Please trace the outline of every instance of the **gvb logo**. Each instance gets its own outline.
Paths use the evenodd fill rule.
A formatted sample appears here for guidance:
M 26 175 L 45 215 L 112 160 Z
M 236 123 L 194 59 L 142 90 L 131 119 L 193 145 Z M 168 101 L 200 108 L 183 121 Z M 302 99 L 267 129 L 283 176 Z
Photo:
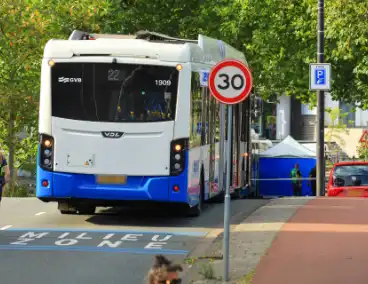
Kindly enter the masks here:
M 81 83 L 82 81 L 82 79 L 80 78 L 71 78 L 63 77 L 59 77 L 58 80 L 59 83 Z

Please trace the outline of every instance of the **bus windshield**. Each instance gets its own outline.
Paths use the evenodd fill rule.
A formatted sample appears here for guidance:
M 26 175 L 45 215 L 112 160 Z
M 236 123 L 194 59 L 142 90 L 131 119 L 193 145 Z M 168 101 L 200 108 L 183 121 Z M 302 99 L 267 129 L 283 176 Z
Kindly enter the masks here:
M 51 74 L 52 84 L 51 90 L 52 102 L 52 116 L 61 118 L 85 121 L 114 122 L 145 122 L 166 121 L 175 120 L 178 83 L 178 72 L 175 67 L 164 66 L 106 63 L 56 63 L 52 68 Z

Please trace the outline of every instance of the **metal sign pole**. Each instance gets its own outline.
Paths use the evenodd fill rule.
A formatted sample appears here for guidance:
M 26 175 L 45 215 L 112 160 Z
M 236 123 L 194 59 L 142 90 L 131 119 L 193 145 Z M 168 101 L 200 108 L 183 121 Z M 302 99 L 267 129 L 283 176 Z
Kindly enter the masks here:
M 224 231 L 223 248 L 224 270 L 224 280 L 228 282 L 229 276 L 230 240 L 230 206 L 231 199 L 230 192 L 231 168 L 233 162 L 231 150 L 232 145 L 233 109 L 233 104 L 237 104 L 245 100 L 250 94 L 253 84 L 251 72 L 247 66 L 241 61 L 228 59 L 230 60 L 224 60 L 218 63 L 212 68 L 209 79 L 209 85 L 211 93 L 221 104 L 220 124 L 221 130 L 220 145 L 220 156 L 226 158 L 220 161 L 221 168 L 225 167 L 223 161 L 226 160 L 226 185 L 224 201 Z M 221 139 L 225 140 L 225 105 L 228 104 L 228 117 L 227 121 L 228 125 L 227 134 L 226 155 L 223 150 L 226 147 Z M 223 171 L 220 167 L 220 173 L 223 173 Z M 223 178 L 219 179 L 223 182 Z
M 325 114 L 325 91 L 331 91 L 331 64 L 327 63 L 324 63 L 324 0 L 318 0 L 318 16 L 317 35 L 318 33 L 317 42 L 317 63 L 310 63 L 310 91 L 317 91 L 317 117 L 316 154 L 317 160 L 316 167 L 317 176 L 316 186 L 317 184 L 316 193 L 317 196 L 325 196 L 325 152 L 324 124 Z
M 222 103 L 220 103 L 220 141 L 219 152 L 220 156 L 219 163 L 219 190 L 223 190 L 224 188 L 224 176 L 225 168 L 224 170 L 225 162 L 225 111 L 225 105 Z M 222 41 L 218 41 L 218 42 L 220 53 L 221 58 L 224 59 L 226 55 L 226 49 Z
M 220 106 L 220 138 L 219 153 L 220 157 L 219 162 L 219 190 L 223 190 L 224 188 L 224 169 L 225 161 L 224 157 L 225 151 L 225 105 L 221 103 Z
M 232 159 L 231 155 L 232 135 L 232 109 L 233 109 L 232 105 L 228 105 L 228 126 L 227 133 L 226 156 L 226 190 L 225 197 L 224 232 L 224 257 L 224 280 L 228 282 L 229 274 L 229 257 L 230 251 L 229 253 L 230 233 L 230 205 L 231 200 L 230 193 L 230 174 Z
M 324 132 L 325 100 L 325 96 L 324 91 L 318 89 L 317 94 L 317 110 L 318 114 L 317 127 L 318 127 L 317 134 L 317 145 L 316 143 L 317 151 L 317 196 L 325 196 L 325 183 L 324 152 Z M 324 0 L 318 0 L 318 26 L 317 59 L 318 63 L 324 63 Z

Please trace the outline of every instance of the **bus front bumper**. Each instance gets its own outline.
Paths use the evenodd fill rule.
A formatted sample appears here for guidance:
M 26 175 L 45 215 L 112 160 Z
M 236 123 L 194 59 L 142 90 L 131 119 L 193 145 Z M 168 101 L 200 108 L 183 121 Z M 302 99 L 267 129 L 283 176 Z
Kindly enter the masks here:
M 37 172 L 36 197 L 44 201 L 53 201 L 69 199 L 85 199 L 113 201 L 151 201 L 188 203 L 187 176 L 186 170 L 180 176 L 161 176 L 157 177 L 137 176 L 128 176 L 125 184 L 101 184 L 97 183 L 95 175 L 87 174 L 52 172 L 46 171 L 38 167 Z

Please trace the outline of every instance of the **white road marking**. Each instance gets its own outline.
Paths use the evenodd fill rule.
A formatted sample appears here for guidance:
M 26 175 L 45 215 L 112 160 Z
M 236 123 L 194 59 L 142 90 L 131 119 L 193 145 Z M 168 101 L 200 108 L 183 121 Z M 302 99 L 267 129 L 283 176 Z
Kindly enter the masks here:
M 6 230 L 12 227 L 12 225 L 8 225 L 1 227 L 0 230 Z
M 35 216 L 39 216 L 47 213 L 45 212 L 39 212 L 35 214 Z

